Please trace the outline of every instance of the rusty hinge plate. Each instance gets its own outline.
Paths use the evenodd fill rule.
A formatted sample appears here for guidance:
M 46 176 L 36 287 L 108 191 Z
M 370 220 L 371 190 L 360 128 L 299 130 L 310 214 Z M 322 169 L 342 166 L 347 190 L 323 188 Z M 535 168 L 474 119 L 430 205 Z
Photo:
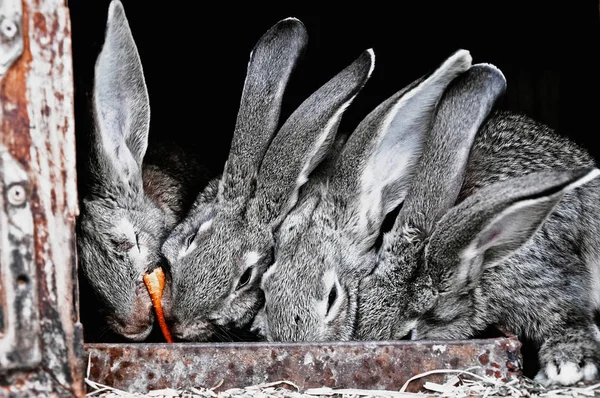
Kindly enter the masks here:
M 22 22 L 22 0 L 0 0 L 0 80 L 2 79 L 15 60 L 20 57 L 23 51 Z
M 0 144 L 0 371 L 8 369 L 28 369 L 36 366 L 41 360 L 39 336 L 39 326 L 34 259 L 34 225 L 32 211 L 30 205 L 30 188 L 27 173 L 15 159 Z
M 302 343 L 291 344 L 275 343 L 217 344 L 86 344 L 86 359 L 90 361 L 90 380 L 127 391 L 144 393 L 152 390 L 168 388 L 212 387 L 221 383 L 219 389 L 242 387 L 284 380 L 293 382 L 301 389 L 322 387 L 399 390 L 411 376 L 433 369 L 451 369 L 462 370 L 473 367 L 473 372 L 507 381 L 519 376 L 521 372 L 521 344 L 515 337 L 461 341 L 436 341 L 361 342 L 312 344 Z M 419 391 L 425 381 L 443 382 L 447 376 L 435 374 L 411 383 L 406 391 Z

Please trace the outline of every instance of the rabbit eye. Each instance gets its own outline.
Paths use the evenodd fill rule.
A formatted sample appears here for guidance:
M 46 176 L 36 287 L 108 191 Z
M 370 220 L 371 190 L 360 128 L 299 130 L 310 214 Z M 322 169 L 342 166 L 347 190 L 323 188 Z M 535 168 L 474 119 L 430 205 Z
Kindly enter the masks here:
M 328 301 L 327 313 L 328 315 L 332 307 L 335 303 L 338 297 L 337 288 L 336 284 L 334 284 L 329 292 Z
M 186 242 L 186 246 L 189 247 L 193 242 L 197 234 L 198 233 L 195 233 L 191 235 L 187 238 Z
M 248 267 L 245 271 L 240 278 L 236 289 L 237 291 L 247 285 L 251 278 L 252 272 L 252 267 Z
M 123 252 L 129 251 L 131 249 L 136 245 L 128 241 L 114 241 L 113 244 L 114 244 L 114 248 L 118 251 Z

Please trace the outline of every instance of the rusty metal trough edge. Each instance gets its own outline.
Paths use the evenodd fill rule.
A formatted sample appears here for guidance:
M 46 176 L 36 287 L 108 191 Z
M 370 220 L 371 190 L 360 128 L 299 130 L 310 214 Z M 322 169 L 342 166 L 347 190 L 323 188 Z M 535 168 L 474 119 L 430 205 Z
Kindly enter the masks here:
M 90 364 L 89 379 L 124 391 L 144 393 L 152 390 L 168 388 L 183 389 L 193 387 L 210 388 L 220 384 L 219 390 L 242 387 L 284 380 L 291 381 L 302 390 L 317 387 L 399 390 L 408 379 L 423 372 L 436 369 L 470 370 L 475 373 L 504 381 L 508 381 L 520 376 L 522 367 L 521 343 L 515 336 L 481 339 L 453 341 L 377 341 L 314 343 L 226 343 L 86 344 L 84 360 Z M 437 374 L 410 383 L 407 391 L 420 391 L 425 381 L 443 383 L 448 376 Z

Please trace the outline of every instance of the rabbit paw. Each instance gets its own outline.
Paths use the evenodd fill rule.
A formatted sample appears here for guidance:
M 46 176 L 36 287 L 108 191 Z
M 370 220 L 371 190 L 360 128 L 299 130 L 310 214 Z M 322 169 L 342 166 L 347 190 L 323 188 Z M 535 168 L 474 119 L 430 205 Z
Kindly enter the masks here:
M 590 381 L 596 379 L 598 376 L 598 366 L 592 362 L 584 361 L 579 364 L 572 362 L 563 362 L 559 363 L 553 362 L 546 365 L 544 369 L 540 370 L 534 380 L 545 386 L 548 386 L 554 384 L 571 385 L 583 380 L 584 381 Z
M 590 336 L 589 330 L 583 328 L 570 330 L 561 335 L 554 336 L 546 340 L 540 349 L 539 355 L 542 368 L 536 376 L 536 380 L 545 385 L 559 384 L 564 385 L 569 385 L 574 384 L 580 381 L 590 381 L 596 379 L 599 373 L 598 366 L 600 363 L 600 343 Z

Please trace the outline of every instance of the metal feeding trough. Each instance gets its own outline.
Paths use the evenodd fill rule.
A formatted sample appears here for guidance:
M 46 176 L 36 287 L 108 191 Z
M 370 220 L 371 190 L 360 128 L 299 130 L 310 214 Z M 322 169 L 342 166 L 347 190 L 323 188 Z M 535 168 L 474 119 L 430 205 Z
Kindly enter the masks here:
M 317 387 L 399 390 L 411 377 L 430 370 L 443 369 L 470 370 L 474 373 L 495 378 L 501 381 L 508 381 L 520 376 L 522 359 L 520 351 L 521 343 L 514 335 L 496 338 L 455 341 L 338 342 L 314 344 L 310 343 L 196 343 L 154 344 L 86 344 L 86 359 L 89 363 L 89 380 L 123 390 L 140 392 L 170 388 L 177 389 L 220 386 L 217 390 L 242 387 L 285 380 L 293 383 L 302 390 Z M 433 374 L 411 382 L 405 391 L 416 392 L 422 389 L 424 382 L 443 383 L 447 375 Z

